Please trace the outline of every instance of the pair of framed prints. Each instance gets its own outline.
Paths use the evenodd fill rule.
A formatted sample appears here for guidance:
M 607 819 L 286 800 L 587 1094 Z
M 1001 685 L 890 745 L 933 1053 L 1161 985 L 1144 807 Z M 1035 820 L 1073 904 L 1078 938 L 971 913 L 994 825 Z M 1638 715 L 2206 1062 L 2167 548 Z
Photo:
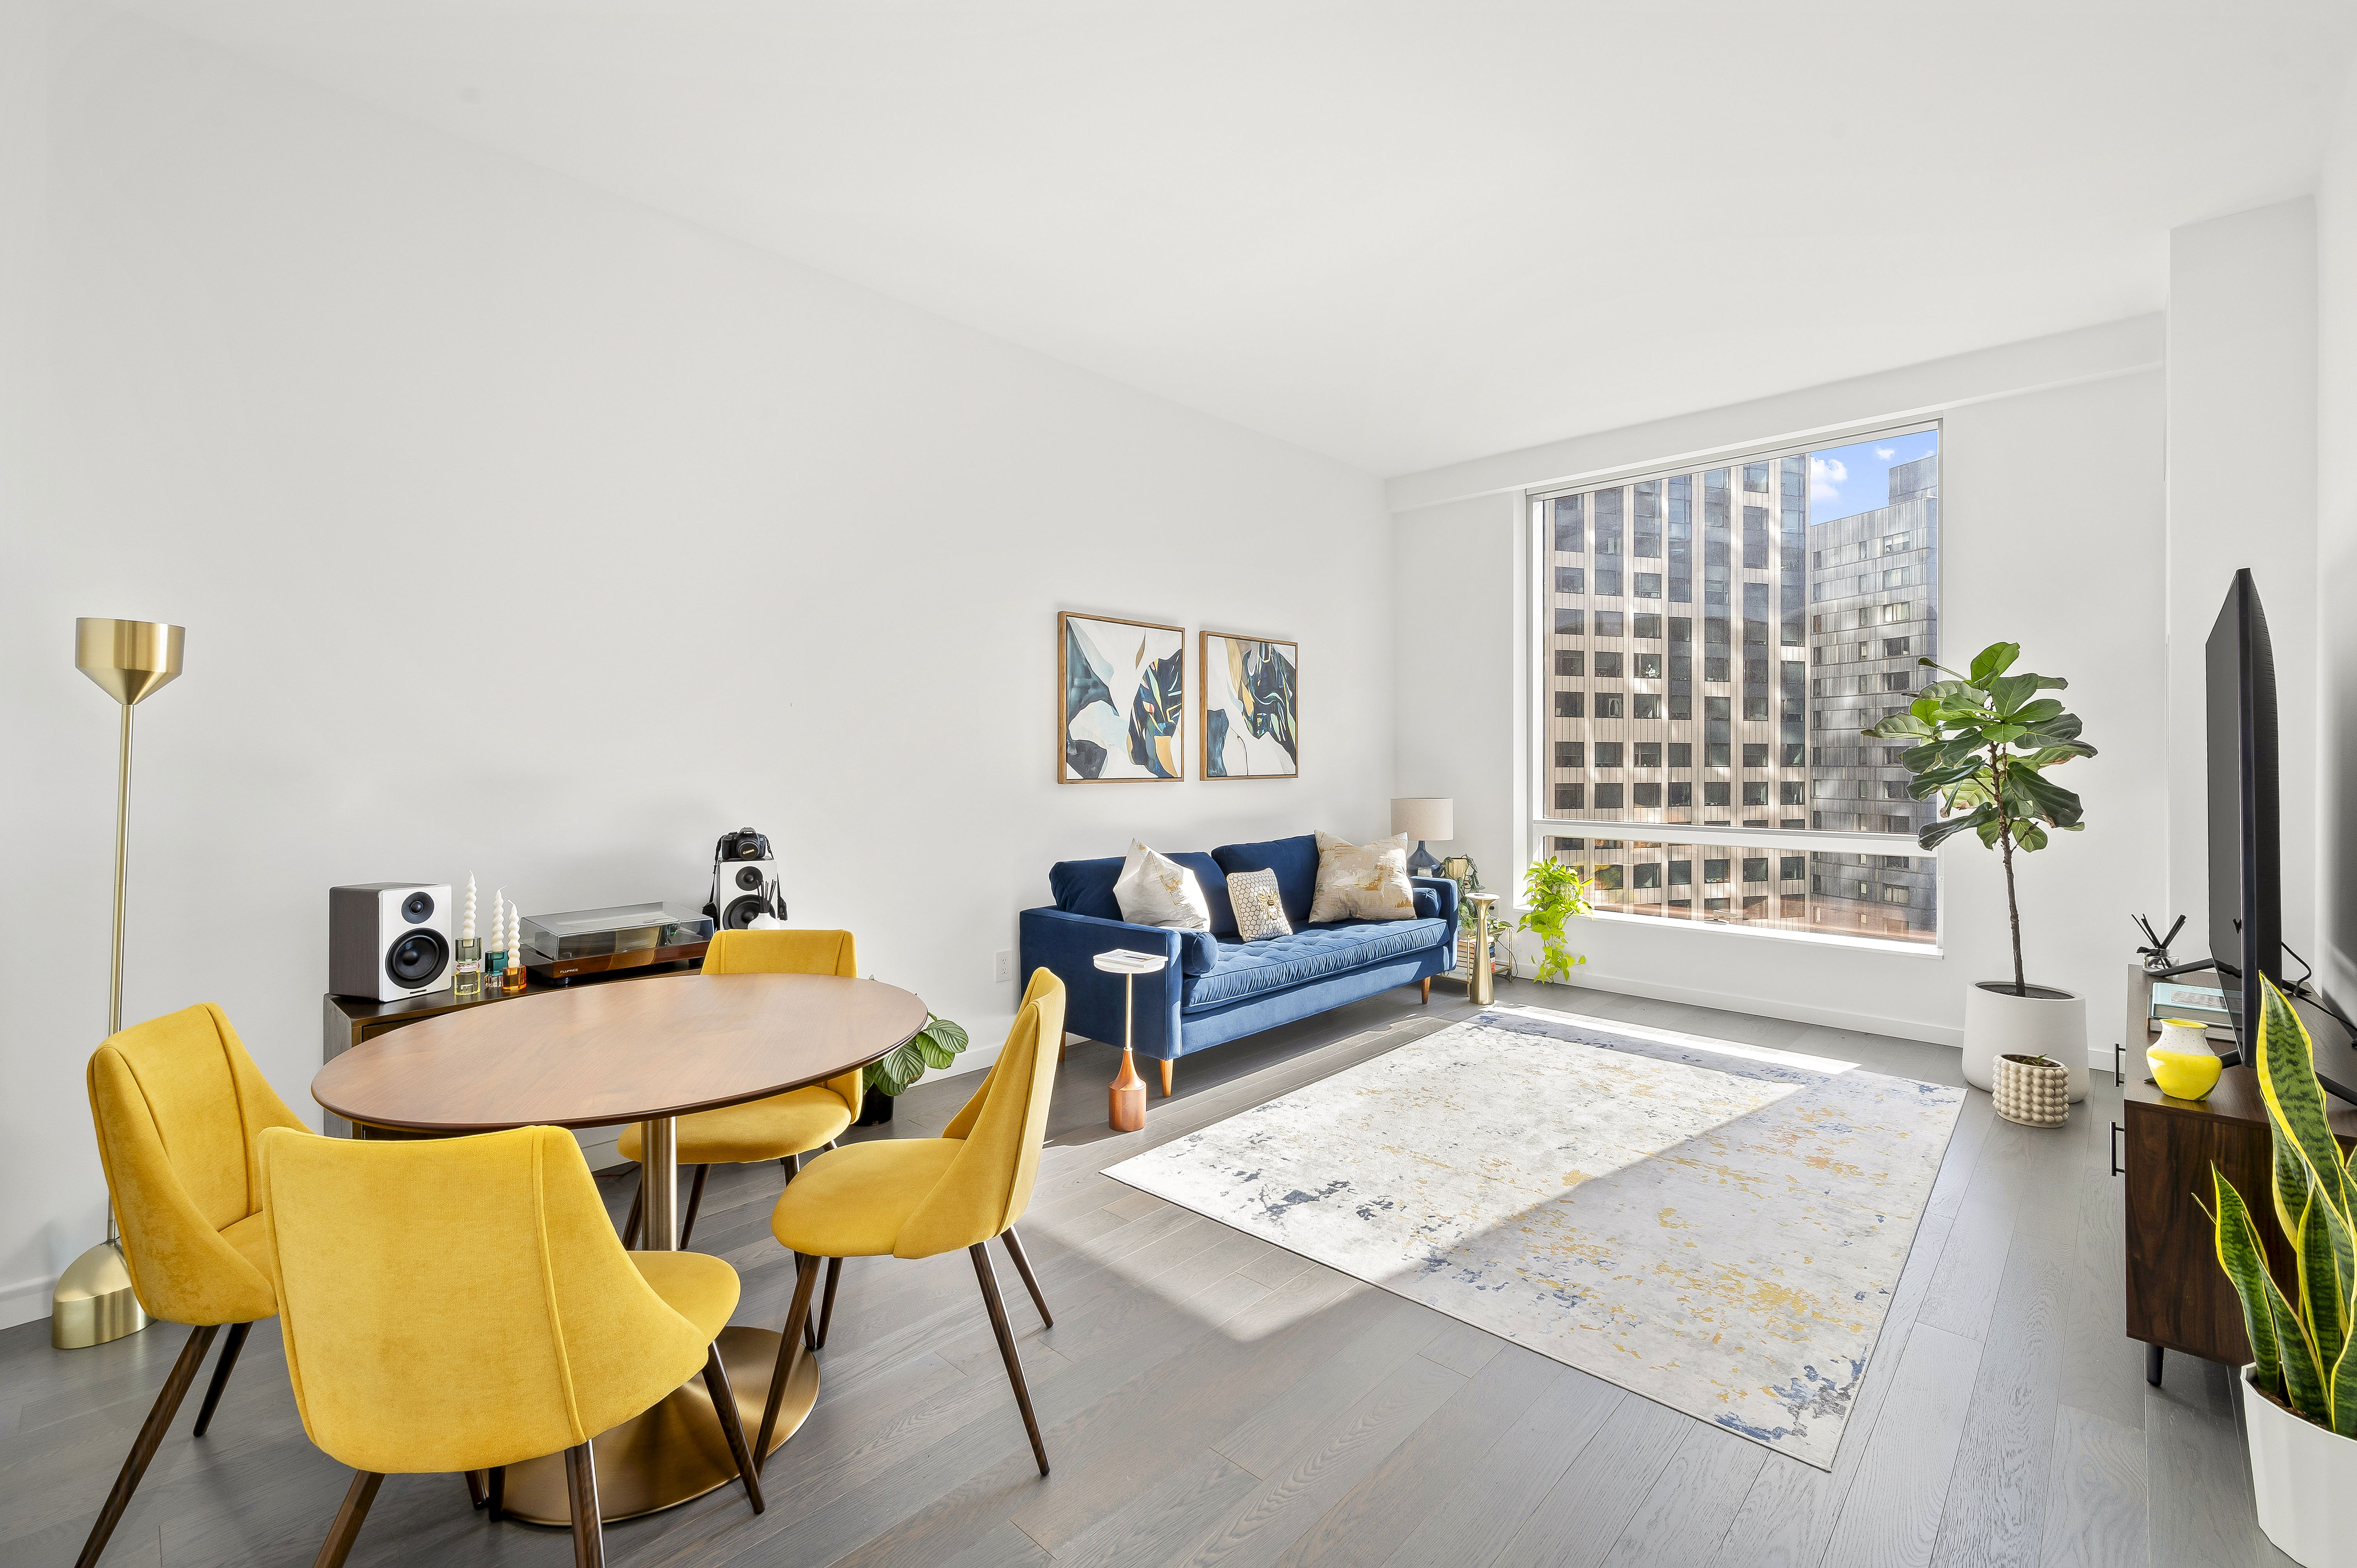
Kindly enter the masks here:
M 1059 781 L 1175 781 L 1184 778 L 1183 720 L 1187 704 L 1185 628 L 1064 612 L 1058 617 Z M 1203 631 L 1199 643 L 1203 679 L 1198 707 L 1199 778 L 1209 780 L 1297 777 L 1297 643 Z

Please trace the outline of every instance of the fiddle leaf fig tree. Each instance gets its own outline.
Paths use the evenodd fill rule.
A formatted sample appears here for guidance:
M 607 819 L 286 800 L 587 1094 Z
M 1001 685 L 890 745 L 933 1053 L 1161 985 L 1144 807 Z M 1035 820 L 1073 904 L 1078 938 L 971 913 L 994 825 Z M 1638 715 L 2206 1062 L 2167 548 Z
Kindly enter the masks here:
M 2080 739 L 2082 721 L 2040 691 L 2067 689 L 2063 678 L 2009 672 L 2019 654 L 2019 644 L 2001 641 L 1982 650 L 1961 675 L 1924 657 L 1918 661 L 1949 678 L 1928 684 L 1908 709 L 1862 732 L 1869 737 L 1912 741 L 1900 760 L 1913 776 L 1909 792 L 1913 799 L 1940 798 L 1940 814 L 1919 831 L 1919 844 L 1926 851 L 1967 830 L 2002 856 L 2011 930 L 2015 995 L 2027 996 L 2013 857 L 2047 847 L 2050 830 L 2077 832 L 2083 828 L 2081 799 L 2047 778 L 2048 770 L 2096 751 Z

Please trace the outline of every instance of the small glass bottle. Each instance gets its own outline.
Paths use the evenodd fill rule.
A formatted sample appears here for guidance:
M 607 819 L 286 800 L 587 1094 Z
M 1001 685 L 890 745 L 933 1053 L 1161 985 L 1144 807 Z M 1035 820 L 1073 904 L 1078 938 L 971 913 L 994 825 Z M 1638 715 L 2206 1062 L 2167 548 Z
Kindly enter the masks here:
M 483 965 L 481 940 L 474 937 L 461 937 L 457 943 L 457 957 L 453 988 L 456 998 L 462 1001 L 477 1000 L 481 996 Z

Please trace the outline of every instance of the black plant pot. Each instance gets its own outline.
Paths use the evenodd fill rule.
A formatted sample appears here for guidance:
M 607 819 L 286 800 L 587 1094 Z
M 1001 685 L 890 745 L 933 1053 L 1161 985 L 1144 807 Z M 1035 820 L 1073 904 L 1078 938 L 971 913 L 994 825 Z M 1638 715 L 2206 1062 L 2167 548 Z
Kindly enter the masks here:
M 894 1097 L 880 1092 L 870 1085 L 863 1090 L 861 1112 L 855 1125 L 873 1126 L 889 1123 L 893 1118 Z

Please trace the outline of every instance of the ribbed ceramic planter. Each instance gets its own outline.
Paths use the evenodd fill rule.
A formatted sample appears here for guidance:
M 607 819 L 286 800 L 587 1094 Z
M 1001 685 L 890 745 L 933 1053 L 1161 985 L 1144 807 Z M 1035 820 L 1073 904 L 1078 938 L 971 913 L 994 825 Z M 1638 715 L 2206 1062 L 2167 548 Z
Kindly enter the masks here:
M 2047 1056 L 2062 1065 L 2068 1074 L 2068 1101 L 2075 1104 L 2086 1097 L 2088 1052 L 2084 1000 L 2075 993 L 2031 984 L 2027 996 L 2016 996 L 2008 982 L 1982 982 L 1967 990 L 1963 1060 L 1964 1076 L 1974 1088 L 1994 1090 L 1996 1060 L 2002 1055 Z
M 2021 1125 L 2042 1128 L 2059 1128 L 2067 1122 L 2069 1112 L 2067 1069 L 2059 1063 L 2007 1053 L 1996 1060 L 1992 1097 L 1995 1110 L 2000 1117 Z
M 2347 1500 L 2357 1488 L 2357 1439 L 2341 1436 L 2300 1418 L 2249 1385 L 2251 1367 L 2244 1368 L 2242 1400 L 2259 1524 L 2275 1546 L 2304 1568 L 2357 1568 L 2357 1532 L 2347 1528 Z

